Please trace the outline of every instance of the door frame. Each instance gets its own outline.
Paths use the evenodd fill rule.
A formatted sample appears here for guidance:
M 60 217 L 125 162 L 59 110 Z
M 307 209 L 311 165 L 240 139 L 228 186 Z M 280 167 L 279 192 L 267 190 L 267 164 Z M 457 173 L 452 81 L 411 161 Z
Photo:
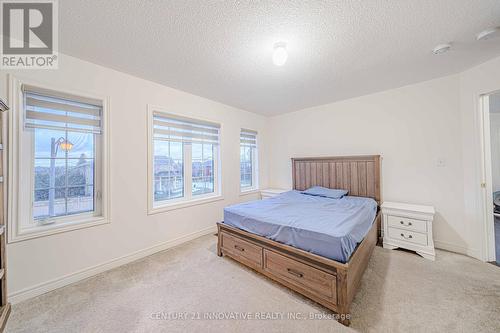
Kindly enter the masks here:
M 495 93 L 500 93 L 500 90 L 480 95 L 479 100 L 480 124 L 481 160 L 481 191 L 483 223 L 483 251 L 485 261 L 496 261 L 495 241 L 494 222 L 492 192 L 493 194 L 492 177 L 491 144 L 490 122 L 489 101 L 489 96 Z

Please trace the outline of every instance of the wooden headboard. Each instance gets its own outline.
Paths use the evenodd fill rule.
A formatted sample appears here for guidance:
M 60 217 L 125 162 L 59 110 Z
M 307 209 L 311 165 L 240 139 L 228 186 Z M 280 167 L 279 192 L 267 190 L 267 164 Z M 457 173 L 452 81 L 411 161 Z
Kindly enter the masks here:
M 370 197 L 376 200 L 379 205 L 381 201 L 380 176 L 380 155 L 372 155 L 370 156 L 351 156 L 329 157 L 292 158 L 292 167 L 293 189 L 298 190 L 304 190 L 312 186 L 322 186 L 328 188 L 344 189 L 349 191 L 349 195 L 356 196 Z

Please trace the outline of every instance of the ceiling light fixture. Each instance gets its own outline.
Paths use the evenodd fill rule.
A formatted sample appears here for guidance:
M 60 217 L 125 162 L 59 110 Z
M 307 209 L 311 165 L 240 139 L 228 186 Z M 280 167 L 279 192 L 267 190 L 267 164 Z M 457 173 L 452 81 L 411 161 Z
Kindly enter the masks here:
M 432 52 L 436 55 L 442 54 L 450 50 L 451 48 L 451 44 L 439 44 L 434 48 Z
M 286 62 L 288 57 L 288 53 L 286 49 L 286 44 L 283 42 L 279 42 L 274 45 L 273 59 L 273 63 L 277 66 L 283 66 Z
M 497 27 L 493 28 L 490 28 L 482 31 L 478 34 L 477 34 L 476 38 L 478 41 L 482 40 L 486 40 L 492 38 L 500 29 Z

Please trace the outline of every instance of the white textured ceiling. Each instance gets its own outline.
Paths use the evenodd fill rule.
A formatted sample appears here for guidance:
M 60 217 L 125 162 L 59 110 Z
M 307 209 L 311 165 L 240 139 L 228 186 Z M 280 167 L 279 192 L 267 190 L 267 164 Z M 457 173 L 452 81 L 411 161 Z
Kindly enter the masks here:
M 243 109 L 267 115 L 278 114 L 397 87 L 457 72 L 500 55 L 500 37 L 480 42 L 475 40 L 475 34 L 486 28 L 500 25 L 500 0 L 364 0 L 324 1 L 246 1 L 182 0 L 171 1 L 93 0 L 60 0 L 60 50 L 64 53 Z M 282 67 L 275 67 L 272 62 L 273 43 L 285 40 L 289 53 L 288 62 Z M 436 44 L 453 41 L 453 50 L 436 57 L 430 52 Z

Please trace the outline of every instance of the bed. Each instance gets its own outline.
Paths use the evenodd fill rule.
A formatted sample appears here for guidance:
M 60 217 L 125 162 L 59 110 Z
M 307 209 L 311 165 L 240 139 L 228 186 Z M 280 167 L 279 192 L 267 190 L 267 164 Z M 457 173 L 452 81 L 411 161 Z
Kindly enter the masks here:
M 224 222 L 218 223 L 218 242 L 217 251 L 219 256 L 228 256 L 297 292 L 323 305 L 337 314 L 336 318 L 345 325 L 349 325 L 351 317 L 349 309 L 380 232 L 380 155 L 369 156 L 306 158 L 292 158 L 292 168 L 293 190 L 273 198 L 226 207 L 224 214 Z M 306 195 L 300 192 L 313 186 L 318 186 L 349 190 L 348 196 L 339 199 L 333 199 Z
M 301 191 L 292 190 L 269 199 L 252 201 L 227 207 L 224 210 L 224 224 L 288 245 L 343 263 L 347 262 L 357 245 L 368 233 L 375 219 L 377 211 L 377 202 L 370 198 L 346 196 L 339 198 L 331 198 L 306 194 Z

